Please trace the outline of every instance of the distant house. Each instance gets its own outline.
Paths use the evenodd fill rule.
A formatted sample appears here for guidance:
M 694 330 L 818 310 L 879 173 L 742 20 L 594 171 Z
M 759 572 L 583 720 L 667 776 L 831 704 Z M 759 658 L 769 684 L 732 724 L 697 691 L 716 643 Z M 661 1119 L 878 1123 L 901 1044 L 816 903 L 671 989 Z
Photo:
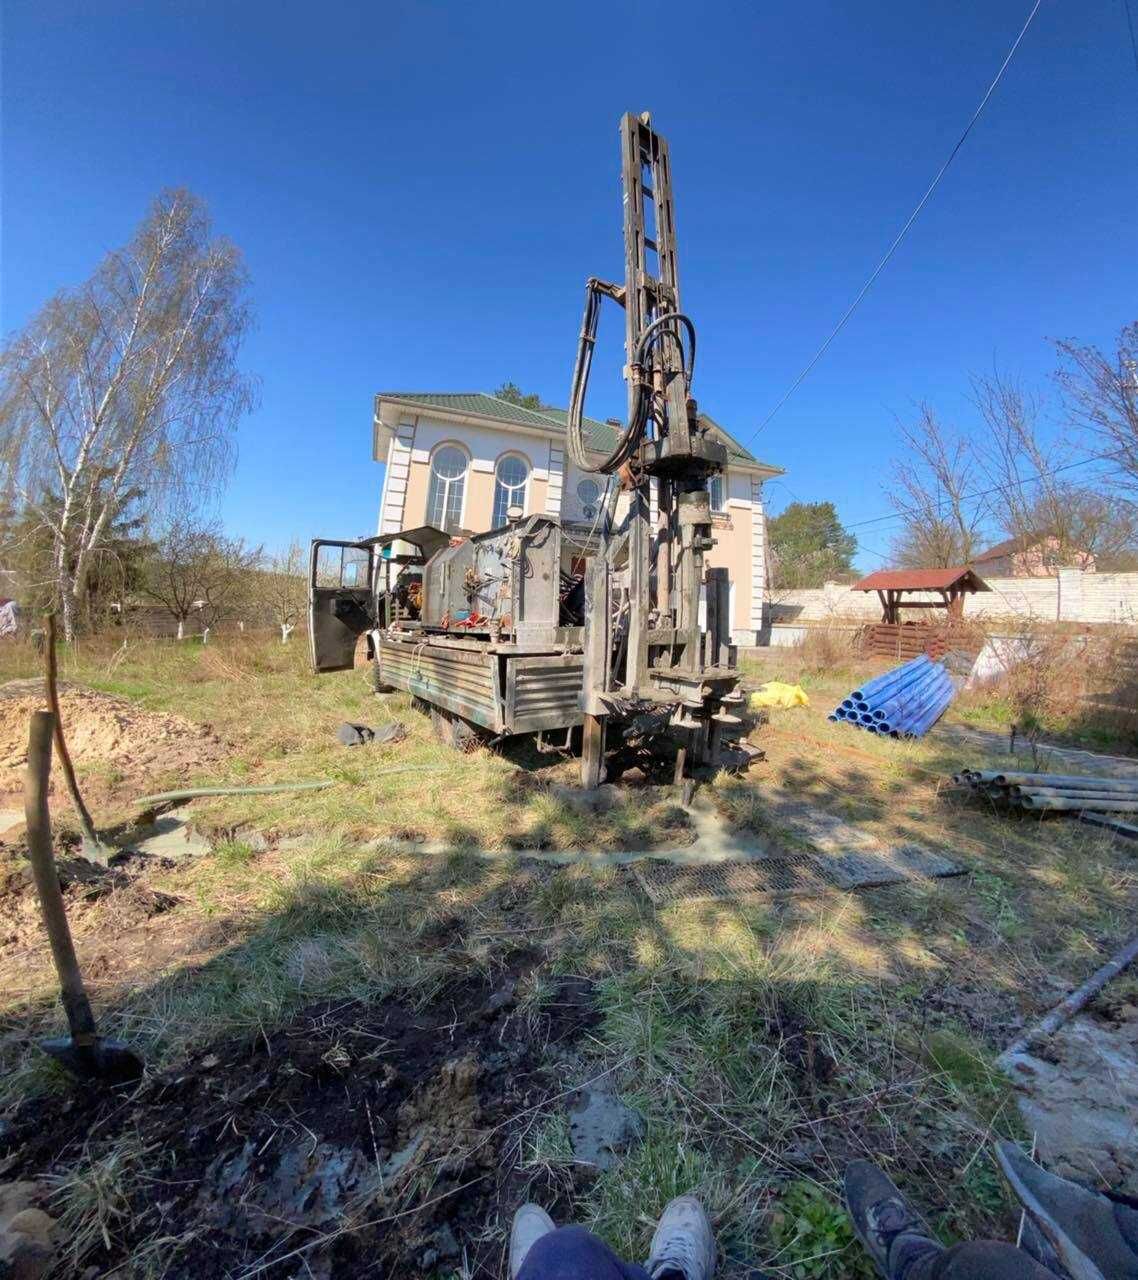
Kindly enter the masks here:
M 373 425 L 373 458 L 386 464 L 378 524 L 381 535 L 428 523 L 452 533 L 477 533 L 505 525 L 509 508 L 520 507 L 524 513 L 557 516 L 583 549 L 589 529 L 594 529 L 606 477 L 579 471 L 567 455 L 565 411 L 551 408 L 529 409 L 484 393 L 383 392 L 376 395 Z M 754 645 L 763 622 L 766 575 L 766 543 L 762 488 L 764 480 L 782 471 L 759 460 L 704 414 L 700 423 L 728 448 L 727 469 L 710 484 L 715 546 L 706 556 L 707 566 L 728 568 L 730 587 L 731 628 L 735 643 Z M 616 441 L 614 424 L 586 418 L 584 428 L 592 449 L 610 451 Z M 570 541 L 566 569 L 581 572 Z
M 986 577 L 1046 578 L 1057 576 L 1060 568 L 1077 568 L 1089 573 L 1097 570 L 1094 552 L 1063 549 L 1059 539 L 1051 535 L 1041 535 L 1033 538 L 1015 537 L 999 542 L 973 558 L 971 564 Z

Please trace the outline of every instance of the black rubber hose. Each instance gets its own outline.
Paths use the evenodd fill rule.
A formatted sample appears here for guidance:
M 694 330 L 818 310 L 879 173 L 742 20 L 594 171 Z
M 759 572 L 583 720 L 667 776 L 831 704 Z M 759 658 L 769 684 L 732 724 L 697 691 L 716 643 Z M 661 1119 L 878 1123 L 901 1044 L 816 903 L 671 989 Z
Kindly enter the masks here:
M 567 436 L 570 455 L 578 468 L 586 472 L 613 474 L 628 460 L 639 446 L 650 415 L 652 389 L 645 383 L 639 383 L 631 420 L 623 430 L 616 446 L 611 453 L 596 465 L 590 463 L 583 433 L 584 403 L 595 345 L 601 295 L 591 279 L 586 285 L 586 298 L 571 386 L 567 425 Z M 673 338 L 679 346 L 681 373 L 685 379 L 685 388 L 690 388 L 694 367 L 696 340 L 694 324 L 686 314 L 675 312 L 658 317 L 643 329 L 637 341 L 633 364 L 642 367 L 650 350 L 667 337 Z M 684 351 L 683 340 L 677 328 L 680 324 L 687 331 L 688 351 Z

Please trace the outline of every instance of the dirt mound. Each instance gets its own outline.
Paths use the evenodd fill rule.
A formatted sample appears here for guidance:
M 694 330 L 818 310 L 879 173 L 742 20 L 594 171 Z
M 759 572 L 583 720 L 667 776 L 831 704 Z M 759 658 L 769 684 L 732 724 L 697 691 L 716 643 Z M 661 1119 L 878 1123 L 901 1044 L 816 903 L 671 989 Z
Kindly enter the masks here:
M 520 1007 L 515 992 L 532 960 L 522 960 L 492 981 L 482 977 L 459 982 L 419 1009 L 398 1001 L 314 1006 L 276 1034 L 216 1045 L 175 1070 L 150 1079 L 128 1105 L 115 1093 L 83 1092 L 26 1103 L 0 1141 L 0 1162 L 8 1177 L 33 1178 L 74 1166 L 84 1151 L 95 1159 L 135 1151 L 133 1173 L 123 1189 L 130 1206 L 109 1250 L 98 1245 L 83 1261 L 103 1274 L 161 1235 L 166 1276 L 210 1280 L 280 1263 L 283 1275 L 433 1277 L 461 1269 L 464 1255 L 474 1278 L 503 1275 L 502 1234 L 514 1209 L 528 1197 L 566 1212 L 568 1187 L 545 1168 L 523 1170 L 518 1159 L 523 1133 L 543 1121 L 541 1104 L 561 1095 L 564 1071 L 555 1064 L 573 1040 L 596 1021 L 589 982 L 563 979 L 540 1010 Z
M 126 699 L 74 685 L 60 685 L 60 707 L 67 743 L 77 770 L 93 765 L 103 766 L 106 776 L 93 779 L 97 788 L 105 791 L 144 788 L 157 776 L 170 772 L 184 772 L 224 757 L 225 747 L 210 729 L 168 713 L 147 711 Z M 0 686 L 0 796 L 21 792 L 31 712 L 47 707 L 41 679 L 13 681 Z M 64 786 L 60 770 L 53 770 L 53 792 Z

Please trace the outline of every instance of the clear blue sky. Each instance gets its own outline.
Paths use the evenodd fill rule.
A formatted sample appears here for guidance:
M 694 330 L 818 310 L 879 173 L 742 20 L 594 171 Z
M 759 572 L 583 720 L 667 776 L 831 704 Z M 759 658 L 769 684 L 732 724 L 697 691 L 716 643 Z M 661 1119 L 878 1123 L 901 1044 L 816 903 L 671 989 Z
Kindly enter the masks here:
M 381 389 L 489 390 L 506 378 L 564 405 L 586 275 L 622 273 L 617 121 L 623 111 L 649 109 L 672 148 L 684 305 L 700 329 L 696 393 L 703 407 L 745 442 L 853 296 L 952 146 L 1026 17 L 1029 0 L 863 0 L 862 4 L 444 4 L 6 0 L 3 11 L 3 331 L 18 327 L 51 291 L 84 278 L 107 248 L 125 240 L 159 187 L 184 183 L 209 201 L 217 227 L 246 251 L 260 320 L 244 360 L 263 380 L 262 408 L 241 426 L 239 469 L 220 509 L 232 530 L 271 545 L 319 534 L 355 535 L 374 528 L 381 471 L 370 459 L 371 395 Z M 907 241 L 837 343 L 752 447 L 789 473 L 771 503 L 832 498 L 847 522 L 879 515 L 896 422 L 922 397 L 965 419 L 967 374 L 993 364 L 1041 380 L 1052 369 L 1049 335 L 1105 342 L 1138 314 L 1138 80 L 1122 0 L 1046 0 L 988 110 Z M 590 413 L 623 412 L 614 341 L 596 368 Z M 887 550 L 888 531 L 863 531 L 869 548 Z

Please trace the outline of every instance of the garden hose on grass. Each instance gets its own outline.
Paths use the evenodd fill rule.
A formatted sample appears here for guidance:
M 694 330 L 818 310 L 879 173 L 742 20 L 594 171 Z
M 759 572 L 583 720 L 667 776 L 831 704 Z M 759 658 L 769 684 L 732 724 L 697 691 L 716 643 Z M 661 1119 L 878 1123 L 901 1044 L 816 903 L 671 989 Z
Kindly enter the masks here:
M 339 779 L 330 779 L 250 786 L 227 786 L 192 788 L 153 794 L 137 798 L 133 803 L 140 808 L 152 808 L 161 804 L 168 804 L 201 797 L 244 795 L 261 795 L 297 791 L 315 791 L 336 785 Z M 448 768 L 445 764 L 432 765 L 405 765 L 384 770 L 377 776 L 384 777 L 399 773 L 436 771 Z

